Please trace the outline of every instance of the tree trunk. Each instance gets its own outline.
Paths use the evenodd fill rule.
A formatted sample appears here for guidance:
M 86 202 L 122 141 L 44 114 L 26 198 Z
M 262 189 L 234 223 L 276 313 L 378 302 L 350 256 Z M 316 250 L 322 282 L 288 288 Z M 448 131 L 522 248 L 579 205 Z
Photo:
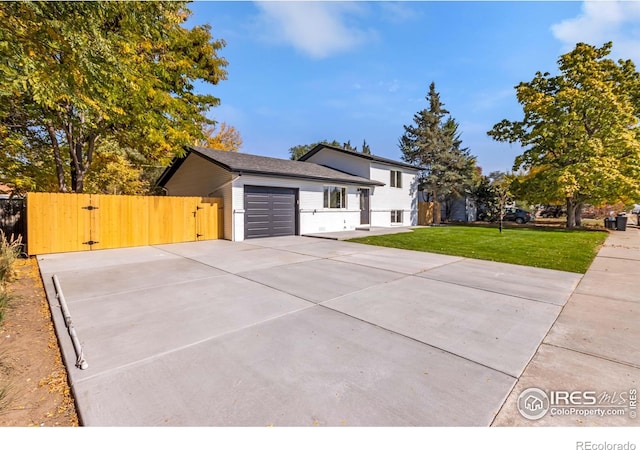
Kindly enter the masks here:
M 582 210 L 583 212 L 584 203 L 580 202 L 576 204 L 575 211 L 575 226 L 579 228 L 582 224 L 581 220 L 582 218 Z
M 74 192 L 79 193 L 83 193 L 84 183 L 84 174 L 85 173 L 81 172 L 77 174 L 76 175 L 76 185 L 74 191 Z
M 77 141 L 72 145 L 70 145 L 71 168 L 72 190 L 76 193 L 83 193 L 84 177 L 86 171 L 84 161 L 84 146 L 82 141 Z
M 567 217 L 566 226 L 567 229 L 571 229 L 575 228 L 576 206 L 577 206 L 573 198 L 567 197 L 566 200 Z
M 441 220 L 441 206 L 438 200 L 437 192 L 433 190 L 433 200 L 434 204 L 433 219 L 433 224 L 435 225 L 440 224 Z
M 56 165 L 56 172 L 58 183 L 58 188 L 60 192 L 66 193 L 68 190 L 66 183 L 64 172 L 63 162 L 61 156 L 59 145 L 57 138 L 55 134 L 55 130 L 51 122 L 46 124 L 47 131 L 50 137 L 53 149 L 55 165 Z

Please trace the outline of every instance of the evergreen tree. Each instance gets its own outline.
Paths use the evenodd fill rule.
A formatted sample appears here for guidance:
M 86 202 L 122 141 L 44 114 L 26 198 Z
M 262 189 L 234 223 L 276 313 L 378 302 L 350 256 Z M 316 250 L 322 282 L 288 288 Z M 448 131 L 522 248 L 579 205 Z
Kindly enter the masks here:
M 343 144 L 343 149 L 351 151 L 357 151 L 357 147 L 353 147 L 350 142 L 350 140 L 347 141 L 347 142 Z
M 365 140 L 363 140 L 362 148 L 361 152 L 364 154 L 369 155 L 371 155 L 371 151 L 369 146 L 366 142 L 366 138 Z
M 414 114 L 413 120 L 414 124 L 404 126 L 404 133 L 399 141 L 400 148 L 403 153 L 403 158 L 406 162 L 420 166 L 425 169 L 420 176 L 420 184 L 435 201 L 442 201 L 448 196 L 461 195 L 470 184 L 475 168 L 475 158 L 470 155 L 468 148 L 463 148 L 458 123 L 451 117 L 441 101 L 439 93 L 435 89 L 435 83 L 431 82 L 426 99 L 430 107 Z

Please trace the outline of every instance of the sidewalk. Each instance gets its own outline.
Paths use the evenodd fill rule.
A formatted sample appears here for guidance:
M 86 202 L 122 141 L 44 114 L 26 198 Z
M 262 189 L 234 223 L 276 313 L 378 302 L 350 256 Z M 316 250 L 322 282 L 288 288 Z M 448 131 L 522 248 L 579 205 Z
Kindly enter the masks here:
M 380 235 L 394 234 L 410 232 L 415 228 L 421 228 L 418 226 L 413 227 L 371 227 L 367 229 L 361 229 L 332 232 L 322 232 L 305 234 L 302 236 L 309 237 L 320 238 L 334 240 L 346 240 L 354 238 L 375 236 Z
M 629 406 L 630 391 L 640 389 L 640 229 L 628 227 L 626 231 L 612 231 L 594 261 L 563 309 L 559 316 L 494 420 L 493 426 L 640 426 L 640 419 L 631 417 L 640 412 L 640 406 L 634 411 L 626 407 L 624 415 L 606 415 L 613 405 Z M 533 387 L 548 391 L 595 391 L 598 399 L 610 396 L 601 409 L 605 411 L 603 416 L 569 414 L 552 416 L 551 410 L 539 420 L 529 420 L 522 417 L 517 408 L 518 397 L 525 389 Z M 583 398 L 585 405 L 589 400 Z

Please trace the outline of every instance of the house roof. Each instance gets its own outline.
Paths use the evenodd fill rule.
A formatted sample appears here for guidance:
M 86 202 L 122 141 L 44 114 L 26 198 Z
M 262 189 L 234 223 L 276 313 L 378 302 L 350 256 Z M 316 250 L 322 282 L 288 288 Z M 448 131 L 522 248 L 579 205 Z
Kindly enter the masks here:
M 2 183 L 0 183 L 0 194 L 9 194 L 13 192 L 13 189 L 7 185 Z
M 158 180 L 157 185 L 164 186 L 186 159 L 190 153 L 194 153 L 232 173 L 315 180 L 321 181 L 370 186 L 384 186 L 384 183 L 353 175 L 331 168 L 314 163 L 282 159 L 241 153 L 216 150 L 200 147 L 189 147 L 184 157 L 175 159 Z
M 410 169 L 418 171 L 423 170 L 423 168 L 406 163 L 393 160 L 373 155 L 365 154 L 326 144 L 318 144 L 311 150 L 302 156 L 298 161 L 305 161 L 314 155 L 326 148 L 335 151 L 351 156 L 362 158 L 367 160 Z

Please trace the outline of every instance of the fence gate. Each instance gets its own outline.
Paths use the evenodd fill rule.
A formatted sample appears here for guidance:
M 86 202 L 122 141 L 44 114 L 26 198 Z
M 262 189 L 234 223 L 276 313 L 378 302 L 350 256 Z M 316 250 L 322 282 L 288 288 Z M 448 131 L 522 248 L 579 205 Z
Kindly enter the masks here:
M 27 197 L 27 228 L 28 236 L 27 251 L 29 255 L 162 244 L 221 238 L 223 234 L 222 198 L 127 196 L 86 194 L 29 193 Z

